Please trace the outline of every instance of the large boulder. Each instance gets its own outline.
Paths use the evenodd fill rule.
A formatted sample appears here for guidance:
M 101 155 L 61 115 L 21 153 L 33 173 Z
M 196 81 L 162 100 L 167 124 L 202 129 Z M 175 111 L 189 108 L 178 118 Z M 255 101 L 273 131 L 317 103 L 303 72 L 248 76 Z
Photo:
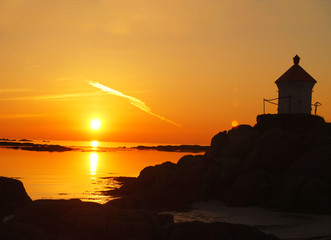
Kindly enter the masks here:
M 173 209 L 177 210 L 182 209 L 186 209 L 188 205 L 192 203 L 203 196 L 202 191 L 205 191 L 202 180 L 205 175 L 205 170 L 206 164 L 205 157 L 201 155 L 191 156 L 193 155 L 187 155 L 180 159 L 177 164 L 166 162 L 160 165 L 143 169 L 137 179 L 127 186 L 122 187 L 119 191 L 119 193 L 123 198 L 113 200 L 108 204 L 110 207 L 123 208 L 131 208 L 164 209 Z
M 31 199 L 26 192 L 24 187 L 21 181 L 15 179 L 3 177 L 0 177 L 0 219 L 5 216 L 13 214 L 15 210 L 24 206 L 26 206 L 32 203 Z
M 101 208 L 100 204 L 89 202 L 83 202 L 78 199 L 73 199 L 69 200 L 37 200 L 27 206 L 21 208 L 16 211 L 12 220 L 12 221 L 24 224 L 29 224 L 39 228 L 47 232 L 52 233 L 56 233 L 61 230 L 62 224 L 61 226 L 60 220 L 61 216 L 62 216 L 73 209 L 94 209 Z
M 276 240 L 277 238 L 266 234 L 252 227 L 236 224 L 223 223 L 219 222 L 210 224 L 206 223 L 198 222 L 174 223 L 173 216 L 168 214 L 159 214 L 148 210 L 126 209 L 117 209 L 90 203 L 84 203 L 77 200 L 47 200 L 45 201 L 38 201 L 31 207 L 17 210 L 13 219 L 10 220 L 5 223 L 0 223 L 0 239 L 17 240 L 47 240 L 51 239 L 68 240 L 140 240 L 201 239 L 223 239 L 240 240 L 244 239 L 269 240 Z
M 143 169 L 138 177 L 137 182 L 137 191 L 144 190 L 148 188 L 155 188 L 155 190 L 159 189 L 163 187 L 168 184 L 169 181 L 173 176 L 177 167 L 176 164 L 169 162 L 165 162 L 165 163 L 151 167 L 147 167 Z
M 61 221 L 63 225 L 63 231 L 65 234 L 73 239 L 96 239 L 100 240 L 107 239 L 121 240 L 132 239 L 143 239 L 150 240 L 154 239 L 158 228 L 164 224 L 173 223 L 173 218 L 171 215 L 157 214 L 150 211 L 142 210 L 130 210 L 108 209 L 75 209 L 63 215 Z
M 315 148 L 303 155 L 296 161 L 293 164 L 288 170 L 285 177 L 302 177 L 314 179 L 322 179 L 331 182 L 331 157 L 330 159 L 331 153 L 331 143 L 330 145 L 326 145 Z
M 234 183 L 226 188 L 222 198 L 228 206 L 243 206 L 254 205 L 267 206 L 269 201 L 272 197 L 272 192 L 274 184 L 280 180 L 275 176 L 264 170 L 260 169 L 259 170 L 253 171 L 239 175 Z
M 202 240 L 200 239 L 209 240 L 219 239 L 226 240 L 252 240 L 250 239 L 259 240 L 275 240 L 279 238 L 271 235 L 268 235 L 254 228 L 245 225 L 224 223 L 225 222 L 215 222 L 210 224 L 194 221 L 196 222 L 186 222 L 174 224 L 170 224 L 164 225 L 159 229 L 157 237 L 158 240 L 180 240 L 184 239 L 197 240 Z
M 222 149 L 220 150 L 220 154 L 223 156 L 230 157 L 228 156 L 235 157 L 244 158 L 252 149 L 254 143 L 257 138 L 260 134 L 261 133 L 257 131 L 252 127 L 248 125 L 240 125 L 228 131 L 228 135 L 227 140 L 223 145 Z
M 293 163 L 282 180 L 277 186 L 273 203 L 273 206 L 294 211 L 317 213 L 331 213 L 331 166 L 331 145 L 326 145 L 314 149 L 305 154 Z
M 214 136 L 211 142 L 211 146 L 204 156 L 199 155 L 195 156 L 189 155 L 180 159 L 177 164 L 167 162 L 163 164 L 145 168 L 140 174 L 138 178 L 130 184 L 125 184 L 118 193 L 123 198 L 110 201 L 109 206 L 117 207 L 134 208 L 174 209 L 179 210 L 196 201 L 215 198 L 224 201 L 228 204 L 238 206 L 256 205 L 266 207 L 274 207 L 295 211 L 318 213 L 330 213 L 331 183 L 330 174 L 331 145 L 330 124 L 326 124 L 323 119 L 309 116 L 263 116 L 254 128 L 247 125 L 241 125 L 228 131 L 221 132 Z M 300 126 L 292 131 L 291 127 L 297 122 Z M 304 123 L 299 123 L 303 119 Z
M 298 145 L 296 139 L 289 133 L 281 129 L 274 128 L 267 131 L 254 142 L 254 146 L 252 150 L 246 155 L 243 167 L 243 172 L 255 171 L 259 169 L 265 170 L 273 174 L 280 176 L 284 174 L 293 161 L 297 159 L 300 154 L 298 153 L 297 146 Z
M 220 132 L 213 137 L 211 141 L 211 145 L 209 151 L 207 151 L 205 155 L 206 155 L 208 159 L 211 159 L 218 155 L 224 145 L 227 141 L 228 138 L 227 131 L 222 131 L 224 132 Z
M 51 239 L 49 234 L 42 230 L 32 225 L 21 223 L 11 222 L 3 224 L 0 224 L 0 239 L 7 240 L 49 240 Z

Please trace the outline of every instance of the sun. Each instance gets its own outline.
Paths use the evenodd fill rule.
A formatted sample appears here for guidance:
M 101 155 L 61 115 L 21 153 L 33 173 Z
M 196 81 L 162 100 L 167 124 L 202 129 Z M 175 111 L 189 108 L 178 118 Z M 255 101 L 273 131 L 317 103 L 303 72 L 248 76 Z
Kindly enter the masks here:
M 97 148 L 99 146 L 99 142 L 97 141 L 91 141 L 91 146 L 95 148 Z
M 237 127 L 239 125 L 238 121 L 234 120 L 232 122 L 232 127 Z
M 92 121 L 91 119 L 90 125 L 93 130 L 97 130 L 100 129 L 101 125 L 101 121 L 98 119 L 93 119 Z

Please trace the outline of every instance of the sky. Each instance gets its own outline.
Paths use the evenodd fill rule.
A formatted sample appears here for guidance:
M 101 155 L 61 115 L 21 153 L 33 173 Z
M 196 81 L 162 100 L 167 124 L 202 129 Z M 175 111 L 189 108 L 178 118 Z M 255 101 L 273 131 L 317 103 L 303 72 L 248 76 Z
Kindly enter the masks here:
M 278 94 L 275 82 L 293 63 L 292 59 L 297 53 L 301 58 L 300 65 L 317 81 L 313 94 L 313 102 L 322 102 L 316 113 L 331 122 L 331 60 L 331 0 L 279 0 L 275 1 L 261 0 L 123 0 L 119 1 L 111 0 L 0 0 L 0 137 L 57 140 L 86 140 L 188 144 L 209 144 L 212 137 L 219 132 L 231 129 L 233 119 L 242 124 L 255 125 L 256 116 L 263 113 L 263 98 L 276 98 Z M 96 118 L 101 121 L 101 128 L 97 130 L 90 129 L 90 121 Z M 277 113 L 277 107 L 266 105 L 267 113 Z

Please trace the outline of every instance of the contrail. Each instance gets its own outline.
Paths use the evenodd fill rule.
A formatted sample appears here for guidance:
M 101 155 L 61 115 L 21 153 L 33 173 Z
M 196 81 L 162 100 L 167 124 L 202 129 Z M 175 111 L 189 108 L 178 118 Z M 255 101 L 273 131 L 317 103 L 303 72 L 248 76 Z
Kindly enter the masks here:
M 146 112 L 151 115 L 156 117 L 162 120 L 170 123 L 178 127 L 180 127 L 182 126 L 164 117 L 154 113 L 151 110 L 144 102 L 139 99 L 135 98 L 131 96 L 126 95 L 118 91 L 105 86 L 97 82 L 93 81 L 89 81 L 88 83 L 92 86 L 110 94 L 128 99 L 130 103 L 131 104 L 140 109 Z

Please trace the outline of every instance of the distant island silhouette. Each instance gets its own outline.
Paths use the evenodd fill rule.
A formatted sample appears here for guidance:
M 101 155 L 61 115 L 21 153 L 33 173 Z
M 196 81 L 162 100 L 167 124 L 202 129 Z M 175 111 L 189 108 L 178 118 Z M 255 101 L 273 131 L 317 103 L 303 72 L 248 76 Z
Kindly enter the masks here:
M 8 139 L 0 139 L 0 146 L 15 149 L 31 151 L 43 151 L 54 152 L 75 151 L 79 151 L 84 149 L 77 147 L 71 147 L 58 145 L 48 144 L 39 144 L 35 143 L 31 140 L 21 139 L 22 140 Z M 177 152 L 189 152 L 193 153 L 206 152 L 209 148 L 209 146 L 193 145 L 169 145 L 147 146 L 140 145 L 135 147 L 124 147 L 98 148 L 102 151 L 108 151 L 104 149 L 119 150 L 127 149 L 138 150 L 152 150 L 156 151 Z M 46 140 L 42 142 L 47 142 Z
M 55 152 L 59 152 L 70 151 L 74 149 L 72 148 L 58 145 L 38 144 L 30 142 L 30 140 L 26 140 L 22 142 L 22 140 L 3 140 L 1 141 L 0 142 L 0 146 L 6 147 L 14 149 L 17 149 L 31 151 L 42 151 Z

